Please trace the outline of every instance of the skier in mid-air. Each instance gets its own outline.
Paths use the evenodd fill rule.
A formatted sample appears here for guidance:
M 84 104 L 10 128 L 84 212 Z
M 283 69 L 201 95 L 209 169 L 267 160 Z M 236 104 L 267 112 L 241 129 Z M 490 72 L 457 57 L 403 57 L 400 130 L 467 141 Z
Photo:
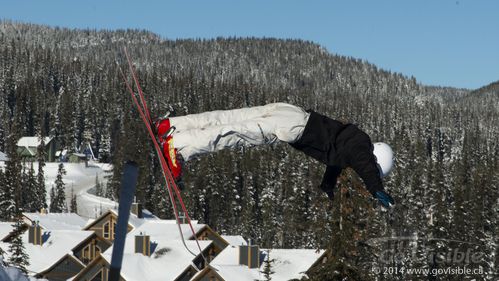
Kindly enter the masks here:
M 382 177 L 388 175 L 393 165 L 393 153 L 390 147 L 384 143 L 372 143 L 368 135 L 353 124 L 346 124 L 322 115 L 310 110 L 306 111 L 299 107 L 284 103 L 273 103 L 262 106 L 229 110 L 214 111 L 175 117 L 167 117 L 158 119 L 155 123 L 156 134 L 161 144 L 163 152 L 173 176 L 176 180 L 180 179 L 182 172 L 182 162 L 187 161 L 196 155 L 218 151 L 227 148 L 247 147 L 265 144 L 271 144 L 279 140 L 287 143 L 311 157 L 327 165 L 320 187 L 332 201 L 338 176 L 344 168 L 351 167 L 362 179 L 367 189 L 383 206 L 388 207 L 394 204 L 394 200 L 383 188 Z

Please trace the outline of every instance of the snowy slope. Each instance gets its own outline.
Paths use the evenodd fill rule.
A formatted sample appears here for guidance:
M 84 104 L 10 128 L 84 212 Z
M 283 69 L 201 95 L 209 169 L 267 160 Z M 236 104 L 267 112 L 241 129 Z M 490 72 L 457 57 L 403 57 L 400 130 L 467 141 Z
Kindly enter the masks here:
M 101 184 L 105 185 L 106 181 L 104 176 L 110 173 L 113 165 L 107 164 L 90 162 L 87 168 L 84 163 L 64 163 L 64 168 L 67 174 L 63 176 L 63 180 L 66 186 L 66 202 L 69 209 L 72 191 L 76 195 L 78 208 L 76 213 L 85 218 L 96 218 L 100 213 L 105 211 L 110 208 L 115 208 L 118 204 L 111 200 L 89 194 L 88 190 L 95 186 L 97 176 Z M 44 172 L 47 195 L 47 204 L 50 204 L 50 190 L 54 185 L 57 174 L 59 163 L 51 162 L 44 167 Z M 34 161 L 33 166 L 36 174 L 38 170 L 38 163 Z M 0 168 L 3 168 L 4 163 L 0 161 Z M 28 169 L 30 164 L 26 164 Z
M 87 191 L 91 188 L 95 186 L 96 177 L 98 176 L 101 183 L 105 183 L 104 175 L 110 170 L 112 166 L 108 164 L 94 163 L 90 162 L 87 168 L 84 163 L 63 163 L 67 174 L 62 177 L 66 185 L 66 196 L 68 207 L 70 204 L 72 190 L 77 197 L 78 213 L 80 216 L 88 218 L 94 218 L 98 216 L 101 210 L 105 211 L 109 208 L 116 207 L 117 203 L 107 199 L 89 194 Z M 48 196 L 56 178 L 59 163 L 47 163 L 44 169 L 47 191 Z M 35 171 L 38 169 L 35 166 Z M 50 200 L 48 197 L 48 203 Z

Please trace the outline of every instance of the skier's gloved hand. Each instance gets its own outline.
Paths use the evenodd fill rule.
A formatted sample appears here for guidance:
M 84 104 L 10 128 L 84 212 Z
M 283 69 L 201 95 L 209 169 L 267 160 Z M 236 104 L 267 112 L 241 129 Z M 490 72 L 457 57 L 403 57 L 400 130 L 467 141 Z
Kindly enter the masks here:
M 334 191 L 330 190 L 332 191 L 325 191 L 325 193 L 331 202 L 332 201 L 334 200 Z
M 395 204 L 395 202 L 393 198 L 387 193 L 384 191 L 377 191 L 374 195 L 374 197 L 378 199 L 381 204 L 386 208 L 390 208 L 391 206 Z
M 336 183 L 333 184 L 329 183 L 325 183 L 323 182 L 319 187 L 327 196 L 330 201 L 333 201 L 334 199 L 334 195 L 336 184 Z
M 327 166 L 326 170 L 323 177 L 322 181 L 319 187 L 328 197 L 332 202 L 334 199 L 334 193 L 336 186 L 338 177 L 341 172 L 341 168 L 337 166 Z

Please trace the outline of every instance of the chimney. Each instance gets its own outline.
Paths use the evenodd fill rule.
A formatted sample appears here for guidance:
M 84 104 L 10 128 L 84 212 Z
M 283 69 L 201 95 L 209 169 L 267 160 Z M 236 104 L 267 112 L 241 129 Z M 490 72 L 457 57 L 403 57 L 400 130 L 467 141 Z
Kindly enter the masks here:
M 132 214 L 136 215 L 139 218 L 143 218 L 142 208 L 142 204 L 137 202 L 133 202 L 131 206 L 131 210 Z
M 42 229 L 38 224 L 38 222 L 34 222 L 30 227 L 29 225 L 29 233 L 28 242 L 35 245 L 42 245 L 43 241 L 42 240 Z
M 255 268 L 259 268 L 260 266 L 260 255 L 259 246 L 255 245 L 250 245 L 246 246 L 242 245 L 244 246 L 239 246 L 239 264 L 242 265 L 247 265 L 250 269 Z
M 145 256 L 150 256 L 151 254 L 151 249 L 150 236 L 148 235 L 142 234 L 142 231 L 140 234 L 135 236 L 135 253 L 140 253 L 144 255 Z

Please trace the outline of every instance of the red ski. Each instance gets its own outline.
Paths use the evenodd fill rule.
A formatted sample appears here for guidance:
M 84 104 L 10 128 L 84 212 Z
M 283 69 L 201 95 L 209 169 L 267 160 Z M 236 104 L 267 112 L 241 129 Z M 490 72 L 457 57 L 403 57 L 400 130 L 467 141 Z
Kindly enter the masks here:
M 165 159 L 157 138 L 153 130 L 153 121 L 150 116 L 150 114 L 144 95 L 137 78 L 136 72 L 126 48 L 125 47 L 124 51 L 133 80 L 137 90 L 137 94 L 135 93 L 121 67 L 119 69 L 127 89 L 129 92 L 142 120 L 151 138 L 162 168 L 162 172 L 165 180 L 168 193 L 172 206 L 182 241 L 186 249 L 192 254 L 196 256 L 186 245 L 180 225 L 179 214 L 175 198 L 179 201 L 182 210 L 185 215 L 193 236 L 195 239 L 200 253 L 206 261 L 202 252 L 202 250 L 196 237 L 194 229 L 192 226 L 191 221 L 177 185 Z

